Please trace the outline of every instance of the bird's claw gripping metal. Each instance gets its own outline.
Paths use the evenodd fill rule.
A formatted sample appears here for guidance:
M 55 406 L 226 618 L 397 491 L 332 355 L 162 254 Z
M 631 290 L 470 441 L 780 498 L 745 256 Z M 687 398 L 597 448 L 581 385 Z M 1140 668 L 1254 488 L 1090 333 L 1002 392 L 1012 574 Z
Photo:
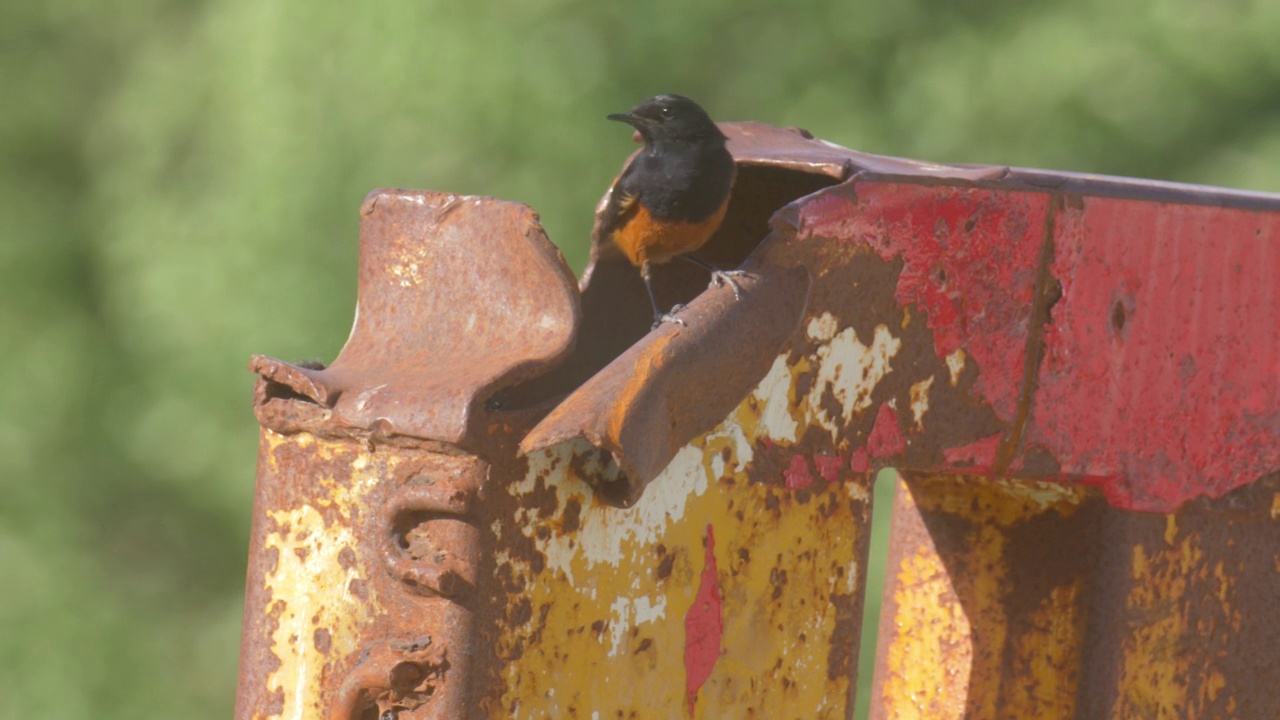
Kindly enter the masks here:
M 742 292 L 741 287 L 734 278 L 737 277 L 746 277 L 748 272 L 740 270 L 727 270 L 712 269 L 710 272 L 711 279 L 707 289 L 715 288 L 724 285 L 728 285 L 732 290 L 736 300 L 742 300 Z
M 666 313 L 655 315 L 655 319 L 652 325 L 651 329 L 657 329 L 664 323 L 668 323 L 677 324 L 683 327 L 688 326 L 685 322 L 677 316 L 677 313 L 684 309 L 684 304 L 676 304 Z

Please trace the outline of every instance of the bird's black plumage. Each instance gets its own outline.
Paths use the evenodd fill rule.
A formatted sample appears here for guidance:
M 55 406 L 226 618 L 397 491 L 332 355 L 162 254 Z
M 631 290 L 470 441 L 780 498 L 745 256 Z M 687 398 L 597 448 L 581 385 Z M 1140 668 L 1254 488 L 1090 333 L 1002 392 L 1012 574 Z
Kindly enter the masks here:
M 717 230 L 725 214 L 737 168 L 726 146 L 727 138 L 698 104 L 680 95 L 658 95 L 639 104 L 629 112 L 609 115 L 609 119 L 627 122 L 640 133 L 645 147 L 632 158 L 614 182 L 597 224 L 602 238 L 611 239 L 640 271 L 653 303 L 656 320 L 673 318 L 660 312 L 650 284 L 650 266 L 679 256 L 708 268 L 713 274 L 713 283 L 728 282 L 739 293 L 730 273 L 721 272 L 688 254 L 698 250 Z

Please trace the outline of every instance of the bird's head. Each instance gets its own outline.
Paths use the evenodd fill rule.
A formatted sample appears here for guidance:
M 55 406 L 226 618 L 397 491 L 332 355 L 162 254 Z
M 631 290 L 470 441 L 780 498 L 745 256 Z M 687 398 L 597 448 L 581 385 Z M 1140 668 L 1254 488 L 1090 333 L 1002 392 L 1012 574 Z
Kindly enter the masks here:
M 627 123 L 635 128 L 646 142 L 652 141 L 714 139 L 723 141 L 725 137 L 702 107 L 688 97 L 672 94 L 663 94 L 648 99 L 635 106 L 630 112 L 607 115 L 608 119 Z

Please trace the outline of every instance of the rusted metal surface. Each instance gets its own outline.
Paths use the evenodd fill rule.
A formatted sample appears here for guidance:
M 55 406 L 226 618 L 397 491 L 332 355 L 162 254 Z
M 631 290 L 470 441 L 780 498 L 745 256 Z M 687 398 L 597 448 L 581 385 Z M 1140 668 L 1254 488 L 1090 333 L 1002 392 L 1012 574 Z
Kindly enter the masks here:
M 473 458 L 444 456 L 419 449 L 369 450 L 363 444 L 302 434 L 288 437 L 264 429 L 242 648 L 237 717 L 328 718 L 335 720 L 381 716 L 387 710 L 418 708 L 430 701 L 435 717 L 462 717 L 470 701 L 466 679 L 472 671 L 469 647 L 475 628 L 474 596 L 466 595 L 467 583 L 448 578 L 474 579 L 483 559 L 467 514 L 455 514 L 458 487 L 473 495 L 484 484 L 488 467 Z M 402 577 L 406 562 L 421 569 L 411 578 Z M 407 490 L 415 502 L 399 505 Z M 428 551 L 423 536 L 441 550 Z
M 656 286 L 663 303 L 686 302 L 688 326 L 649 330 L 649 308 L 636 270 L 597 240 L 579 289 L 527 209 L 494 201 L 403 191 L 374 193 L 363 209 L 359 314 L 350 340 L 330 369 L 318 370 L 255 357 L 255 409 L 264 428 L 249 573 L 238 718 L 849 717 L 861 616 L 871 472 L 889 464 L 903 469 L 873 702 L 878 717 L 1174 717 L 1181 706 L 1204 716 L 1276 717 L 1277 647 L 1280 501 L 1272 474 L 1280 468 L 1280 349 L 1272 278 L 1280 274 L 1280 199 L 1204 188 L 996 167 L 942 166 L 857 153 L 790 131 L 745 122 L 724 126 L 740 170 L 725 224 L 704 250 L 708 261 L 749 270 L 741 302 L 693 268 L 659 267 Z
M 270 382 L 259 385 L 262 392 L 283 394 L 282 403 L 270 396 L 259 397 L 254 404 L 262 425 L 287 432 L 305 431 L 328 436 L 397 437 L 464 445 L 488 440 L 471 424 L 479 408 L 498 391 L 540 374 L 572 349 L 581 307 L 574 280 L 558 250 L 545 237 L 534 213 L 525 206 L 483 198 L 413 191 L 384 190 L 371 193 L 362 205 L 359 299 L 352 334 L 336 360 L 326 369 L 311 369 L 256 355 L 250 369 Z M 297 404 L 291 393 L 311 402 L 315 407 Z
M 580 307 L 572 276 L 527 207 L 485 199 L 406 191 L 378 191 L 362 207 L 359 306 L 351 338 L 330 368 L 316 369 L 256 356 L 250 367 L 261 375 L 253 404 L 263 430 L 246 597 L 237 718 L 457 718 L 470 716 L 493 664 L 481 638 L 495 628 L 491 516 L 483 511 L 493 468 L 479 454 L 507 458 L 502 471 L 510 475 L 515 452 L 494 450 L 505 436 L 488 406 L 494 393 L 542 371 L 571 349 Z M 505 413 L 518 422 L 523 413 Z

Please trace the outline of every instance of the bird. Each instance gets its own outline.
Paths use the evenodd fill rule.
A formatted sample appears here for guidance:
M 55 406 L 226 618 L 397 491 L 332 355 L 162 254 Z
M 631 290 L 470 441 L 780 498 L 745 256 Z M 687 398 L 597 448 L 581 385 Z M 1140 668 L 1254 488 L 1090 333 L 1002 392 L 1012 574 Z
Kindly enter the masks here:
M 653 308 L 655 329 L 665 322 L 686 325 L 676 314 L 682 307 L 677 305 L 664 314 L 656 300 L 651 281 L 652 267 L 677 258 L 698 265 L 711 273 L 711 287 L 728 284 L 738 300 L 742 290 L 734 278 L 747 275 L 741 270 L 724 271 L 690 254 L 702 247 L 719 228 L 725 216 L 736 173 L 736 165 L 726 146 L 727 139 L 699 103 L 677 94 L 661 94 L 643 101 L 628 112 L 608 114 L 607 119 L 631 125 L 644 141 L 644 148 L 627 163 L 612 185 L 598 221 L 602 239 L 610 239 L 639 271 Z

